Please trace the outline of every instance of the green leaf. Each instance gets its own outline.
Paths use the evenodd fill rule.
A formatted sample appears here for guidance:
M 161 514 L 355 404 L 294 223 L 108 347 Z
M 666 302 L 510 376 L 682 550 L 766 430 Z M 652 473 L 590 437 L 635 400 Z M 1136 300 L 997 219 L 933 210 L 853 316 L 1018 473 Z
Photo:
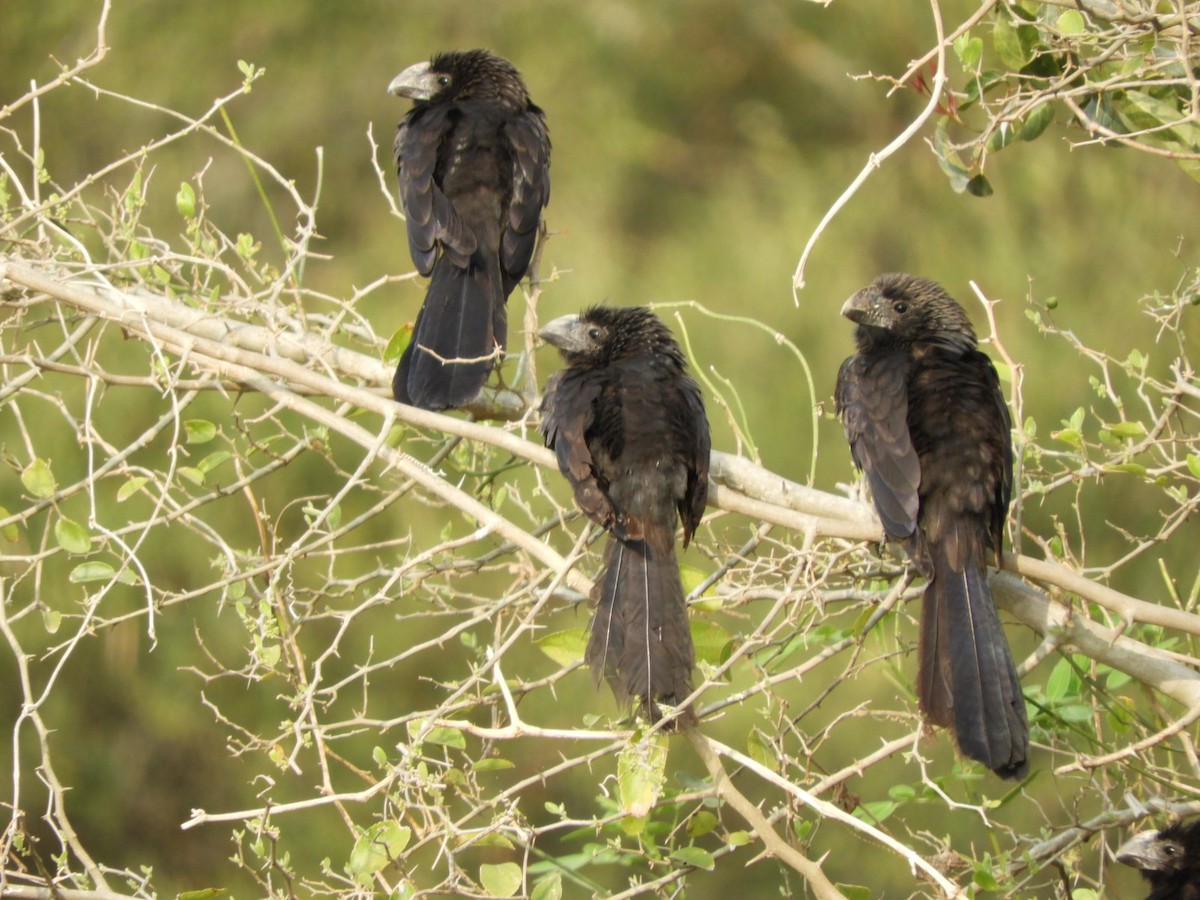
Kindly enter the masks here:
M 970 32 L 965 32 L 954 40 L 953 47 L 956 55 L 964 67 L 968 69 L 974 69 L 978 64 L 982 56 L 983 48 L 982 39 L 970 36 Z
M 995 192 L 989 181 L 981 172 L 970 178 L 966 185 L 966 190 L 970 195 L 978 197 L 985 197 L 990 196 Z
M 935 127 L 933 146 L 939 166 L 950 180 L 951 187 L 957 194 L 965 191 L 970 178 L 970 174 L 953 148 L 948 133 L 947 120 L 944 116 Z
M 230 451 L 220 450 L 212 453 L 199 462 L 196 468 L 206 476 L 210 472 L 230 459 L 232 455 Z
M 750 843 L 751 837 L 747 831 L 743 830 L 739 830 L 728 833 L 724 839 L 726 844 L 733 847 L 744 846 Z
M 685 596 L 689 596 L 707 579 L 708 574 L 696 567 L 682 563 L 679 567 L 681 581 Z
M 713 831 L 717 825 L 718 819 L 713 813 L 703 809 L 698 811 L 688 819 L 687 826 L 687 834 L 693 838 L 700 837 Z
M 91 548 L 91 538 L 87 529 L 83 526 L 66 517 L 61 517 L 55 524 L 55 536 L 59 546 L 70 553 L 77 554 L 83 554 L 89 552 Z
M 198 487 L 202 487 L 205 482 L 205 475 L 203 471 L 195 467 L 182 466 L 177 469 L 177 473 L 183 478 L 189 481 Z
M 697 660 L 720 666 L 727 658 L 733 640 L 725 629 L 704 617 L 692 617 L 689 624 Z
M 106 581 L 112 579 L 116 570 L 108 563 L 101 561 L 89 561 L 76 566 L 70 573 L 68 577 L 69 581 L 76 584 L 98 581 Z
M 513 897 L 521 887 L 522 879 L 522 871 L 519 864 L 512 862 L 497 864 L 484 864 L 480 866 L 480 882 L 491 895 L 498 897 Z
M 1054 119 L 1054 110 L 1052 104 L 1048 102 L 1044 102 L 1034 108 L 1027 116 L 1022 124 L 1019 135 L 1019 139 L 1026 142 L 1034 140 L 1042 134 Z
M 864 803 L 854 810 L 853 816 L 870 824 L 877 824 L 886 820 L 899 806 L 898 802 L 890 801 L 875 801 Z
M 20 535 L 17 523 L 13 522 L 0 529 L 0 537 L 10 543 L 14 543 L 18 540 Z M 0 504 L 0 520 L 7 519 L 10 515 L 10 511 Z
M 636 818 L 645 818 L 657 802 L 665 783 L 664 771 L 667 757 L 668 744 L 667 735 L 657 733 L 628 741 L 618 755 L 617 773 L 620 808 L 627 815 Z
M 689 846 L 680 848 L 670 855 L 671 859 L 683 864 L 708 871 L 713 871 L 715 863 L 711 853 L 699 847 Z
M 1045 684 L 1045 691 L 1047 699 L 1051 701 L 1061 701 L 1071 694 L 1075 693 L 1071 686 L 1076 676 L 1069 662 L 1065 659 L 1060 659 L 1054 667 Z
M 1189 471 L 1195 478 L 1200 478 L 1200 455 L 1196 454 L 1189 454 L 1186 459 L 1186 464 Z
M 383 358 L 386 363 L 397 363 L 411 341 L 413 330 L 412 325 L 406 325 L 397 330 L 390 339 L 384 351 Z
M 52 635 L 56 633 L 61 625 L 62 618 L 62 614 L 58 611 L 47 609 L 42 609 L 43 624 L 47 634 Z
M 1104 466 L 1104 471 L 1130 474 L 1142 476 L 1146 475 L 1147 471 L 1146 467 L 1140 464 L 1128 462 L 1109 465 Z
M 1133 422 L 1121 422 L 1108 426 L 1111 433 L 1120 438 L 1135 438 L 1143 436 L 1147 433 L 1143 424 L 1134 420 Z
M 186 218 L 190 218 L 194 217 L 196 209 L 196 197 L 195 192 L 191 185 L 186 182 L 182 182 L 175 198 L 177 208 L 181 215 Z
M 472 766 L 472 770 L 478 772 L 491 771 L 495 771 L 514 768 L 515 764 L 510 760 L 497 757 L 489 757 L 476 761 Z
M 215 897 L 221 896 L 228 891 L 224 888 L 206 888 L 197 890 L 180 892 L 177 896 L 176 900 L 210 900 Z
M 839 882 L 836 886 L 847 900 L 873 900 L 875 895 L 870 889 L 857 885 L 848 885 Z
M 147 483 L 149 479 L 143 476 L 137 476 L 127 480 L 117 492 L 117 502 L 124 502 L 136 493 Z
M 183 422 L 186 435 L 186 441 L 190 444 L 197 444 L 209 442 L 216 436 L 216 426 L 208 420 L 196 419 Z
M 33 460 L 25 469 L 21 475 L 22 484 L 35 498 L 42 499 L 49 497 L 55 493 L 57 485 L 49 465 L 46 461 L 39 458 Z
M 1085 21 L 1081 13 L 1076 10 L 1066 10 L 1058 18 L 1056 24 L 1056 28 L 1058 32 L 1064 35 L 1076 35 L 1085 33 L 1087 30 Z
M 1075 429 L 1070 428 L 1051 432 L 1051 437 L 1077 449 L 1081 448 L 1083 443 L 1081 433 Z
M 394 821 L 374 823 L 360 834 L 351 852 L 346 871 L 361 884 L 366 885 L 370 883 L 372 875 L 382 870 L 401 854 L 411 839 L 411 829 Z
M 535 642 L 540 650 L 556 663 L 561 666 L 569 666 L 583 661 L 588 638 L 587 632 L 582 629 L 572 629 L 552 633 L 540 638 Z
M 562 878 L 559 873 L 555 872 L 537 881 L 530 894 L 530 900 L 561 900 L 563 895 Z
M 459 729 L 443 726 L 439 726 L 431 729 L 425 737 L 426 742 L 461 750 L 466 748 L 466 742 L 463 732 Z
M 747 736 L 747 751 L 749 756 L 757 762 L 772 771 L 778 771 L 779 763 L 774 749 L 767 738 L 763 736 L 759 729 L 753 728 Z
M 1016 28 L 1006 15 L 1002 14 L 997 16 L 993 29 L 993 46 L 1002 63 L 1011 70 L 1018 71 L 1024 67 L 1029 61 Z

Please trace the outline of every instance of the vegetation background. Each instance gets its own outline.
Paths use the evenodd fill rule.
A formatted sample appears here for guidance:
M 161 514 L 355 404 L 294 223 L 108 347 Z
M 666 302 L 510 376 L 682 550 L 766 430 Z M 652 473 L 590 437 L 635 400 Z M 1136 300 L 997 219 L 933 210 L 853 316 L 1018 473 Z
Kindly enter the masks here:
M 298 321 L 376 358 L 418 311 L 425 285 L 411 276 L 402 223 L 391 203 L 391 131 L 408 106 L 384 91 L 398 70 L 441 49 L 485 46 L 515 61 L 551 126 L 553 189 L 536 301 L 542 319 L 600 302 L 661 305 L 705 379 L 715 446 L 792 480 L 843 496 L 854 475 L 830 401 L 837 366 L 853 347 L 840 303 L 884 270 L 933 276 L 966 305 L 983 337 L 993 331 L 970 283 L 989 299 L 1004 358 L 1017 364 L 1026 493 L 1014 550 L 1059 562 L 1133 598 L 1194 612 L 1200 583 L 1194 510 L 1200 477 L 1194 372 L 1183 366 L 1172 412 L 1156 391 L 1197 338 L 1199 188 L 1183 161 L 1090 139 L 1061 105 L 1034 141 L 991 140 L 982 168 L 971 141 L 996 121 L 977 107 L 949 123 L 968 177 L 984 172 L 994 194 L 965 191 L 932 119 L 873 174 L 823 232 L 793 293 L 796 262 L 823 216 L 869 160 L 923 111 L 934 66 L 921 67 L 925 91 L 887 83 L 938 43 L 929 2 L 446 0 L 437 3 L 127 2 L 13 2 L 2 7 L 0 260 L 65 260 L 76 251 L 46 235 L 57 220 L 111 268 L 113 283 L 200 299 L 290 334 Z M 12 815 L 1 848 L 9 887 L 42 877 L 95 888 L 59 813 L 116 893 L 228 890 L 231 895 L 388 891 L 614 893 L 659 878 L 662 894 L 804 893 L 804 880 L 745 840 L 747 824 L 717 802 L 703 766 L 682 737 L 671 737 L 662 803 L 642 826 L 617 813 L 617 746 L 567 740 L 563 730 L 616 727 L 617 709 L 562 648 L 534 640 L 584 628 L 587 615 L 551 591 L 532 638 L 518 628 L 550 572 L 530 555 L 470 544 L 473 522 L 420 487 L 410 491 L 359 447 L 220 377 L 192 395 L 39 367 L 37 381 L 6 392 L 0 422 L 6 652 L 0 660 L 0 762 Z M 948 734 L 923 740 L 924 768 L 900 747 L 842 780 L 828 798 L 894 836 L 971 891 L 997 889 L 1019 896 L 1138 897 L 1140 880 L 1104 857 L 1128 833 L 1119 826 L 1028 863 L 1024 852 L 1130 800 L 1200 801 L 1192 711 L 1021 626 L 1009 631 L 1034 709 L 1034 777 L 1019 790 L 955 762 Z M 685 558 L 694 584 L 711 575 L 708 676 L 753 632 L 761 644 L 709 684 L 701 705 L 748 690 L 746 702 L 715 708 L 709 733 L 804 787 L 913 731 L 914 602 L 862 627 L 904 568 L 898 557 L 725 513 Z M 581 535 L 561 483 L 503 450 L 408 424 L 390 442 L 440 465 L 445 478 L 569 553 Z M 887 897 L 938 892 L 899 855 L 739 767 L 734 781 L 833 881 Z M 976 14 L 984 62 L 947 49 L 950 84 L 962 102 L 979 70 L 1006 70 L 1004 39 L 1023 22 L 1056 22 L 1073 4 L 947 2 L 939 7 L 947 33 Z M 67 308 L 3 283 L 6 385 L 81 321 Z M 167 505 L 203 498 L 198 510 L 149 531 L 137 577 L 77 568 L 114 548 L 95 525 L 149 522 Z M 79 368 L 144 379 L 174 366 L 112 327 L 77 345 Z M 430 725 L 456 715 L 482 729 L 512 725 L 491 680 L 486 648 L 515 634 L 502 669 L 520 689 L 522 719 L 555 733 L 513 740 Z M 1184 121 L 1160 147 L 1198 153 L 1194 52 L 1184 40 Z M 1195 632 L 1138 623 L 1127 633 L 1193 667 Z M 29 102 L 20 100 L 95 49 L 102 11 L 108 50 L 101 63 Z M 300 269 L 292 239 L 308 222 L 284 184 L 247 165 L 246 153 L 268 162 L 316 212 Z M 113 469 L 111 488 L 93 492 L 88 446 L 108 459 L 135 448 L 138 469 Z M 294 802 L 297 812 L 180 828 L 199 808 L 217 814 Z M 1071 760 L 1148 741 L 1174 720 L 1185 724 L 1112 764 L 1068 771 Z M 1197 3 L 1137 4 L 1141 15 L 1177 16 L 1200 42 Z M 35 171 L 45 199 L 101 172 L 68 208 L 37 208 Z M 160 147 L 159 140 L 232 94 L 208 125 Z M 354 803 L 302 805 L 326 788 L 353 792 L 386 787 Z M 39 486 L 36 459 L 81 491 L 68 498 Z M 1109 627 L 1123 624 L 1069 591 L 1050 594 Z M 163 417 L 192 425 L 138 447 L 137 435 Z M 486 809 L 484 836 L 447 823 L 468 808 Z M 306 734 L 303 671 L 325 717 Z M 324 406 L 377 432 L 382 419 L 331 401 Z M 83 440 L 93 408 L 110 443 Z M 1016 95 L 1024 82 L 997 78 L 991 98 Z M 756 631 L 774 601 L 787 602 L 766 636 Z M 467 706 L 439 707 L 459 685 L 469 685 Z M 200 470 L 191 483 L 161 474 L 176 465 Z M 36 696 L 44 737 L 21 706 Z M 522 782 L 569 759 L 563 776 Z M 336 533 L 327 553 L 311 540 L 322 529 Z M 510 321 L 526 316 L 520 291 L 510 301 Z M 559 363 L 540 350 L 540 379 Z M 455 558 L 481 573 L 456 576 Z

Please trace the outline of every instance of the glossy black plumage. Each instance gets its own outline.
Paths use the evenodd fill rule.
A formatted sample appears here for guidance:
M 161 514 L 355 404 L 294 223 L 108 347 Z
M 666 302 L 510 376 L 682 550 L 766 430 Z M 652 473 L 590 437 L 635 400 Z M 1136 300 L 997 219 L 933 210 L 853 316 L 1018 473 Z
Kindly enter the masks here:
M 445 53 L 406 69 L 392 81 L 388 91 L 414 100 L 414 105 L 398 128 L 394 147 L 401 205 L 405 213 L 410 254 L 419 273 L 431 277 L 425 299 L 393 381 L 393 394 L 398 401 L 433 410 L 460 407 L 476 396 L 507 344 L 507 298 L 526 272 L 534 253 L 542 211 L 549 199 L 550 142 L 542 110 L 532 103 L 517 70 L 508 61 L 482 50 Z
M 1116 851 L 1116 861 L 1139 869 L 1152 888 L 1146 900 L 1200 900 L 1200 818 L 1187 823 L 1176 823 L 1160 831 L 1144 832 L 1135 836 Z
M 651 718 L 658 718 L 657 700 L 677 705 L 690 693 L 694 652 L 674 546 L 677 515 L 682 519 L 685 548 L 704 514 L 711 441 L 700 388 L 685 372 L 685 359 L 670 331 L 649 309 L 599 307 L 551 321 L 540 331 L 543 338 L 559 348 L 568 367 L 550 377 L 542 404 L 542 432 L 585 515 L 611 533 L 591 602 L 595 611 L 586 657 L 596 678 L 605 677 L 621 703 L 638 698 Z
M 1027 769 L 1028 729 L 1019 679 L 987 585 L 986 564 L 998 562 L 1012 487 L 1012 456 L 1009 415 L 992 362 L 977 349 L 973 330 L 963 309 L 935 282 L 902 274 L 885 275 L 847 301 L 841 313 L 856 323 L 857 354 L 844 361 L 839 373 L 835 400 L 856 465 L 862 469 L 888 538 L 899 541 L 929 581 L 922 601 L 918 694 L 923 711 L 933 723 L 953 729 L 962 755 L 981 761 L 1003 777 L 1017 777 Z

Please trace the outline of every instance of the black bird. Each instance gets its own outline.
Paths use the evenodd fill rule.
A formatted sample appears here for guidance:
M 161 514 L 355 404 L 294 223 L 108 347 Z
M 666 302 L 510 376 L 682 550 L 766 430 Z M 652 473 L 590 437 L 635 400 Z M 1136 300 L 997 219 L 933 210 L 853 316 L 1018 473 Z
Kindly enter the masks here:
M 597 580 L 591 601 L 595 611 L 585 657 L 597 682 L 603 674 L 621 704 L 638 698 L 645 713 L 655 721 L 661 716 L 656 700 L 678 705 L 690 692 L 694 652 L 674 545 L 677 514 L 682 519 L 685 548 L 701 520 L 707 498 L 710 434 L 700 388 L 685 372 L 685 358 L 667 326 L 649 309 L 598 306 L 548 322 L 539 335 L 559 349 L 568 367 L 549 378 L 541 408 L 542 432 L 585 515 L 611 533 L 604 554 L 604 571 Z
M 993 363 L 977 349 L 975 334 L 963 308 L 935 282 L 905 274 L 887 274 L 853 296 L 841 310 L 855 324 L 858 353 L 841 364 L 835 401 L 856 465 L 863 471 L 887 537 L 900 542 L 929 582 L 922 601 L 918 695 L 924 713 L 934 724 L 953 728 L 961 753 L 1009 779 L 1024 774 L 1028 753 L 1028 727 L 1018 675 L 986 581 L 986 564 L 999 562 L 1004 524 L 1011 496 L 1013 460 L 1009 416 Z
M 431 279 L 410 343 L 403 354 L 393 381 L 393 394 L 399 402 L 433 410 L 461 407 L 475 397 L 507 344 L 506 299 L 528 270 L 537 239 L 539 222 L 550 195 L 549 172 L 551 146 L 542 110 L 531 102 L 520 74 L 509 62 L 484 50 L 447 52 L 405 69 L 389 84 L 389 92 L 415 101 L 397 131 L 394 147 L 401 204 L 405 213 L 410 254 L 418 271 Z
M 1200 900 L 1200 818 L 1186 824 L 1176 823 L 1160 831 L 1149 831 L 1137 834 L 1116 851 L 1117 861 L 1140 870 L 1152 889 L 1146 900 Z

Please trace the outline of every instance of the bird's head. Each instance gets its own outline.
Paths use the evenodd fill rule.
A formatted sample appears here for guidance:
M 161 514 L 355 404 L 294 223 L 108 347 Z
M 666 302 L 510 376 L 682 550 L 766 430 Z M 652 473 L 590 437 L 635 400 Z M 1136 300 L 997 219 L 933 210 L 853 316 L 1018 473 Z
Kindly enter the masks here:
M 842 307 L 841 314 L 858 325 L 856 337 L 861 347 L 894 346 L 908 348 L 919 342 L 937 344 L 961 352 L 974 348 L 977 342 L 970 321 L 961 306 L 935 281 L 906 274 L 897 273 L 883 275 L 870 285 L 854 294 Z
M 1157 886 L 1173 883 L 1181 879 L 1200 878 L 1200 856 L 1200 820 L 1195 820 L 1187 824 L 1176 823 L 1160 831 L 1148 831 L 1137 834 L 1118 849 L 1115 856 L 1117 861 L 1140 870 L 1148 881 Z
M 455 102 L 469 100 L 495 100 L 518 110 L 529 104 L 529 97 L 517 69 L 506 60 L 485 50 L 440 52 L 430 60 L 411 65 L 394 78 L 389 85 L 387 92 L 422 103 Z
M 603 365 L 617 359 L 645 354 L 667 361 L 681 369 L 685 366 L 685 359 L 669 329 L 650 309 L 643 307 L 614 307 L 600 305 L 591 307 L 578 315 L 566 315 L 546 323 L 538 333 L 541 338 L 559 349 L 568 365 Z

